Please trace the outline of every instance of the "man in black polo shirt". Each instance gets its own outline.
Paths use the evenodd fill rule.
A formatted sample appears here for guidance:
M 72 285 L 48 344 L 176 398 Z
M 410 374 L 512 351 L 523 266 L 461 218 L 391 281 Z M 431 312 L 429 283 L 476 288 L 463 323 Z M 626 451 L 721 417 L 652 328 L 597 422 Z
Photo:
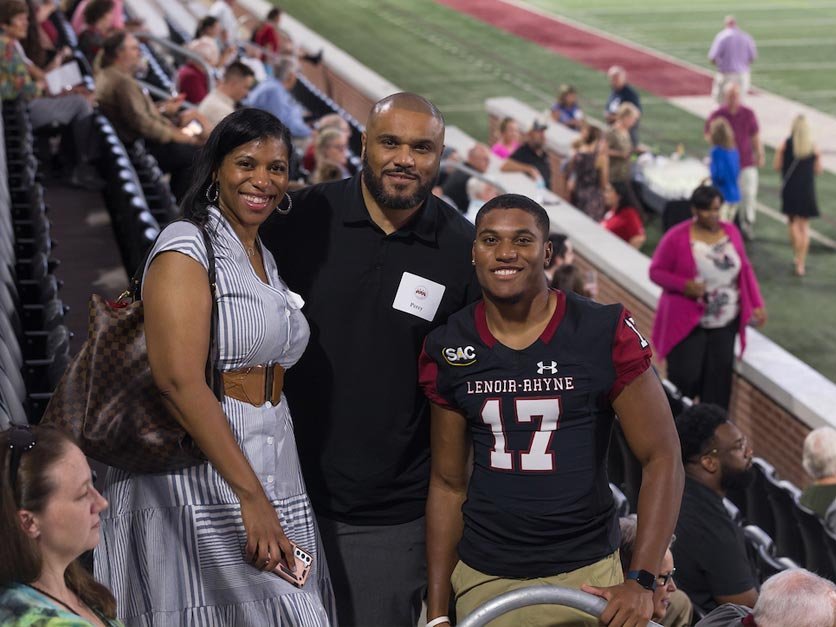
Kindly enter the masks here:
M 445 624 L 452 583 L 459 619 L 503 592 L 543 583 L 578 588 L 605 598 L 608 602 L 601 621 L 614 626 L 645 624 L 653 612 L 652 594 L 676 519 L 683 475 L 672 416 L 658 377 L 650 367 L 651 350 L 623 305 L 600 305 L 582 297 L 549 289 L 543 271 L 552 252 L 548 239 L 549 219 L 543 207 L 524 196 L 508 194 L 489 200 L 477 214 L 473 258 L 484 299 L 456 313 L 427 337 L 421 357 L 421 384 L 432 403 L 432 472 L 427 510 L 428 568 L 428 623 Z M 606 453 L 615 412 L 643 471 L 635 546 L 625 582 L 618 556 L 619 524 L 607 478 Z M 533 606 L 511 612 L 490 623 L 497 627 L 598 625 L 598 620 L 565 607 Z M 473 468 L 470 476 L 468 461 L 472 449 Z
M 304 475 L 322 533 L 341 625 L 416 625 L 426 582 L 423 520 L 429 472 L 428 404 L 417 388 L 417 358 L 425 335 L 479 295 L 469 257 L 475 231 L 459 212 L 429 194 L 439 169 L 444 137 L 444 122 L 435 105 L 415 94 L 401 93 L 385 98 L 373 107 L 363 137 L 363 172 L 348 180 L 314 186 L 294 194 L 291 214 L 268 219 L 260 235 L 275 256 L 283 279 L 306 300 L 305 313 L 311 327 L 311 340 L 300 363 L 288 372 L 286 384 Z
M 726 602 L 753 607 L 758 595 L 755 581 L 749 565 L 743 532 L 726 511 L 722 501 L 728 489 L 745 484 L 750 474 L 752 451 L 747 439 L 734 424 L 728 421 L 725 410 L 713 404 L 698 404 L 681 413 L 675 420 L 681 443 L 686 479 L 680 515 L 676 528 L 677 541 L 672 547 L 677 569 L 678 584 L 689 596 L 695 605 L 707 612 Z
M 536 120 L 532 124 L 526 136 L 525 142 L 514 151 L 500 169 L 505 172 L 523 172 L 533 179 L 542 181 L 545 188 L 550 189 L 551 179 L 551 168 L 549 156 L 545 150 L 545 132 L 547 126 Z

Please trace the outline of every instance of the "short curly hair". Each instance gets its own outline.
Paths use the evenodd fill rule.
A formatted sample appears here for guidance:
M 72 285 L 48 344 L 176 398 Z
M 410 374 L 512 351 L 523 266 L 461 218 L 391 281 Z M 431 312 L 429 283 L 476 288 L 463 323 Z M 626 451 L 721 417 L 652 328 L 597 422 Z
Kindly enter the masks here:
M 679 435 L 683 462 L 691 460 L 703 453 L 707 444 L 712 440 L 718 427 L 728 421 L 727 413 L 723 408 L 717 405 L 706 403 L 700 403 L 692 406 L 681 413 L 675 419 L 676 428 Z

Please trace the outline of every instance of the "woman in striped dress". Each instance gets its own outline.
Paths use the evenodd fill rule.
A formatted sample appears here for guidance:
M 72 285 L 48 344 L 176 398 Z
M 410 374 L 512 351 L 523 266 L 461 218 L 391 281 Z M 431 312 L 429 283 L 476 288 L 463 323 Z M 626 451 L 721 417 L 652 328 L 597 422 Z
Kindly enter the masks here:
M 270 113 L 244 108 L 225 118 L 214 130 L 197 160 L 195 181 L 183 204 L 187 215 L 210 235 L 215 257 L 219 358 L 226 396 L 220 404 L 205 380 L 212 306 L 206 248 L 199 226 L 179 220 L 164 229 L 147 260 L 143 288 L 147 345 L 152 374 L 172 414 L 191 435 L 210 461 L 174 472 L 140 475 L 110 469 L 104 491 L 112 506 L 102 518 L 102 541 L 95 553 L 95 573 L 116 595 L 120 617 L 129 626 L 231 625 L 240 626 L 289 625 L 319 626 L 333 624 L 334 608 L 330 580 L 313 513 L 300 472 L 289 409 L 280 389 L 283 370 L 299 360 L 309 337 L 309 327 L 301 312 L 302 300 L 281 281 L 274 259 L 257 238 L 258 226 L 274 211 L 290 210 L 287 196 L 290 141 L 287 129 Z M 291 541 L 314 558 L 308 580 L 300 588 L 272 572 L 282 559 L 293 563 Z

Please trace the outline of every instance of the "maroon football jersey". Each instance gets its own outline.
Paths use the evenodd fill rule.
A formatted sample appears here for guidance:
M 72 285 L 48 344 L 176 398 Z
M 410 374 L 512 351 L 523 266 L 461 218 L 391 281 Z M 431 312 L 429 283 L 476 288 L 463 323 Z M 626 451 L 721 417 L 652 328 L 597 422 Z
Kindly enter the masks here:
M 467 565 L 490 575 L 518 578 L 549 576 L 591 564 L 614 552 L 619 543 L 618 521 L 606 474 L 606 455 L 614 413 L 611 404 L 626 386 L 650 366 L 651 352 L 648 343 L 623 305 L 602 305 L 576 295 L 556 292 L 558 307 L 539 339 L 523 350 L 509 349 L 493 337 L 486 322 L 484 301 L 480 301 L 449 317 L 447 324 L 428 334 L 420 360 L 420 382 L 429 400 L 465 415 L 474 446 L 474 468 L 463 510 L 465 524 L 458 555 Z

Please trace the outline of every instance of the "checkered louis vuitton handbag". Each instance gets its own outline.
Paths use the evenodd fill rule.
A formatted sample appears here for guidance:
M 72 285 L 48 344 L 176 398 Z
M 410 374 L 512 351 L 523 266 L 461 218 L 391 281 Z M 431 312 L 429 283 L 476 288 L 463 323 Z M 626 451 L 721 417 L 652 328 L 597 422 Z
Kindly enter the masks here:
M 71 433 L 87 456 L 128 472 L 147 473 L 170 471 L 206 462 L 205 455 L 165 407 L 151 374 L 146 349 L 141 285 L 145 264 L 144 259 L 131 282 L 131 287 L 116 301 L 109 301 L 98 295 L 92 295 L 89 308 L 88 338 L 66 371 L 53 394 L 41 422 Z M 210 348 L 206 368 L 207 381 L 218 399 L 223 397 L 221 376 L 216 366 L 219 352 L 217 339 L 218 315 L 215 288 L 215 264 L 214 251 L 208 234 L 201 228 L 207 252 L 209 282 L 212 293 L 212 310 Z

